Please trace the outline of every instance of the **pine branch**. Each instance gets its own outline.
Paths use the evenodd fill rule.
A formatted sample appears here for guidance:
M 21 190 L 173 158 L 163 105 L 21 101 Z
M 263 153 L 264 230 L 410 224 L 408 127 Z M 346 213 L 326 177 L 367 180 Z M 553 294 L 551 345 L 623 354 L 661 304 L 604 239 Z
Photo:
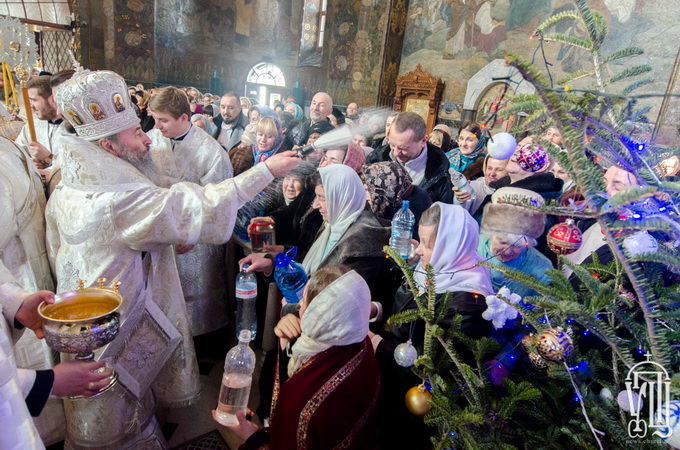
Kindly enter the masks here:
M 419 310 L 415 309 L 412 309 L 399 312 L 389 317 L 385 324 L 385 329 L 389 331 L 403 324 L 412 322 L 419 319 L 420 315 Z
M 551 41 L 559 42 L 563 44 L 584 49 L 584 50 L 593 51 L 593 45 L 591 41 L 570 36 L 560 33 L 550 33 L 543 36 L 543 39 L 548 42 Z
M 619 50 L 612 53 L 603 60 L 603 63 L 608 63 L 620 59 L 628 57 L 643 55 L 644 51 L 641 47 L 628 47 Z
M 536 32 L 541 32 L 551 27 L 556 24 L 565 20 L 573 20 L 577 22 L 582 23 L 582 18 L 575 12 L 577 11 L 563 11 L 559 13 L 555 14 L 537 26 Z
M 610 84 L 614 83 L 623 79 L 643 74 L 651 71 L 653 69 L 648 65 L 637 65 L 639 66 L 634 66 L 626 69 L 614 76 L 609 79 Z
M 576 80 L 589 76 L 594 76 L 596 72 L 592 71 L 588 71 L 582 69 L 577 71 L 570 74 L 563 78 L 558 80 L 557 83 L 561 85 L 565 85 L 571 83 Z

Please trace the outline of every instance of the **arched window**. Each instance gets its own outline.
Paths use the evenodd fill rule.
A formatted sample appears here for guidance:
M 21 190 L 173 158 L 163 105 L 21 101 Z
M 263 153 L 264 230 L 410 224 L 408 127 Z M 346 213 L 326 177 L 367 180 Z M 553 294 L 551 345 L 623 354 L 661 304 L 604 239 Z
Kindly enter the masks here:
M 250 71 L 247 76 L 247 83 L 260 84 L 281 87 L 285 87 L 286 85 L 284 76 L 281 70 L 275 65 L 267 62 L 263 62 L 255 65 Z

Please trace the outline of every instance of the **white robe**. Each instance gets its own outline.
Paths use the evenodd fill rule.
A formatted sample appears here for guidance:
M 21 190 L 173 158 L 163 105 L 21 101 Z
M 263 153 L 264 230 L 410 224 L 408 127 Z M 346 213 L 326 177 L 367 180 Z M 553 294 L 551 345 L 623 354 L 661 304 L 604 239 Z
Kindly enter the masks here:
M 59 138 L 61 134 L 60 126 L 52 123 L 46 120 L 41 120 L 34 116 L 34 125 L 36 136 L 36 141 L 48 149 L 55 157 L 59 152 Z M 28 145 L 32 142 L 30 136 L 28 125 L 27 123 L 22 129 L 18 137 L 16 138 L 15 143 L 27 151 Z
M 45 197 L 42 183 L 28 152 L 20 148 L 6 138 L 0 138 L 0 212 L 0 267 L 6 269 L 4 281 L 15 283 L 28 292 L 35 292 L 42 289 L 55 290 L 47 257 L 45 245 Z M 21 378 L 28 372 L 35 378 L 34 370 L 49 370 L 54 364 L 52 353 L 43 340 L 39 340 L 31 330 L 25 330 L 15 345 L 14 352 L 18 367 L 30 371 L 18 370 Z M 64 413 L 61 398 L 50 397 L 40 416 L 36 418 L 36 425 L 44 442 L 49 445 L 64 439 Z
M 218 329 L 230 323 L 227 308 L 227 277 L 225 261 L 225 245 L 208 245 L 198 244 L 191 251 L 176 256 L 176 260 L 189 318 L 192 336 L 204 334 Z M 185 181 L 205 186 L 210 183 L 218 183 L 233 176 L 233 169 L 227 153 L 214 139 L 198 126 L 191 126 L 183 140 L 174 143 L 155 128 L 147 133 L 152 141 L 150 151 L 155 165 L 159 171 L 162 179 L 153 180 L 157 185 L 168 188 L 175 183 Z
M 57 277 L 59 292 L 76 289 L 79 278 L 92 285 L 99 277 L 121 282 L 120 291 L 123 298 L 121 332 L 109 346 L 117 350 L 109 357 L 117 371 L 131 374 L 136 383 L 127 387 L 122 381 L 101 396 L 85 401 L 64 401 L 67 412 L 67 444 L 94 447 L 160 446 L 156 435 L 139 434 L 153 424 L 154 397 L 162 404 L 173 406 L 185 405 L 197 400 L 200 388 L 198 370 L 172 244 L 225 243 L 231 236 L 238 209 L 270 183 L 274 179 L 266 165 L 259 165 L 238 177 L 204 187 L 189 183 L 176 183 L 169 189 L 158 187 L 131 165 L 78 137 L 64 136 L 61 155 L 62 181 L 52 195 L 47 210 L 47 235 L 48 253 Z M 150 306 L 155 305 L 181 334 L 181 342 L 166 362 L 158 357 L 171 349 L 166 333 L 159 332 L 160 322 L 153 319 Z M 148 388 L 136 395 L 132 392 L 151 385 L 154 396 Z
M 24 399 L 34 382 L 27 383 L 26 377 L 22 380 L 18 373 L 12 350 L 11 330 L 16 311 L 27 294 L 13 284 L 0 281 L 0 422 L 2 426 L 2 432 L 0 432 L 0 449 L 41 449 L 45 448 L 33 423 Z M 36 377 L 33 371 L 33 379 Z

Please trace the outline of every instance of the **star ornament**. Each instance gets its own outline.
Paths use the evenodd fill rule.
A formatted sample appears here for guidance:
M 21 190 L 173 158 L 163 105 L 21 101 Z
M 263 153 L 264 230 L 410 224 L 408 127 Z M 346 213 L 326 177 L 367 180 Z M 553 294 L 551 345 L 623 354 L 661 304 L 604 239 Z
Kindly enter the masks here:
M 521 300 L 521 296 L 510 292 L 508 288 L 504 286 L 498 291 L 497 295 L 492 295 L 486 296 L 487 309 L 482 313 L 482 317 L 486 320 L 491 321 L 495 329 L 503 328 L 507 320 L 515 319 L 519 313 L 512 305 L 518 304 Z M 502 297 L 510 302 L 509 304 L 498 296 Z

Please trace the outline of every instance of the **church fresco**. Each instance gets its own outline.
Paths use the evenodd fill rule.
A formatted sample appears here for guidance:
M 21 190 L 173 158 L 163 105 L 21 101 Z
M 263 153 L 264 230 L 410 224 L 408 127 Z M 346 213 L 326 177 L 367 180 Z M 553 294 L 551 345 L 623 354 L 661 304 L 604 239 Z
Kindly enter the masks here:
M 572 1 L 565 0 L 410 0 L 399 75 L 412 71 L 419 62 L 425 71 L 442 78 L 446 85 L 442 102 L 456 105 L 448 115 L 440 108 L 440 118 L 451 118 L 462 104 L 467 87 L 466 81 L 488 63 L 509 53 L 543 64 L 541 51 L 536 52 L 539 39 L 529 40 L 537 25 L 555 13 L 575 8 Z M 675 57 L 675 50 L 669 52 L 667 47 L 659 44 L 658 29 L 666 30 L 663 42 L 676 42 L 680 35 L 674 15 L 668 13 L 668 6 L 658 2 L 644 2 L 640 0 L 592 0 L 588 5 L 602 13 L 609 26 L 609 33 L 602 47 L 602 53 L 607 54 L 627 46 L 639 46 L 645 50 L 645 55 L 616 63 L 623 65 L 651 64 L 654 70 L 651 75 L 656 81 L 639 92 L 663 92 Z M 571 72 L 592 66 L 586 54 L 546 40 L 543 47 L 554 81 Z M 572 36 L 581 32 L 572 25 L 562 24 L 558 31 Z M 584 81 L 584 86 L 592 86 L 592 80 Z

